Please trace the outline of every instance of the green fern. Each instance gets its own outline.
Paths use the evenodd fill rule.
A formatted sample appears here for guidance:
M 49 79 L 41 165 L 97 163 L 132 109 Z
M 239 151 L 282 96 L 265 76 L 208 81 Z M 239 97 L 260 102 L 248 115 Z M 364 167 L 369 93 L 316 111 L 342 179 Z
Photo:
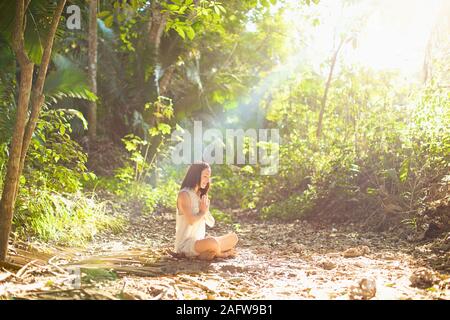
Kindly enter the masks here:
M 83 99 L 91 101 L 97 101 L 97 96 L 89 90 L 85 73 L 81 70 L 71 61 L 67 58 L 59 54 L 55 54 L 53 58 L 53 62 L 56 67 L 56 70 L 52 72 L 47 76 L 44 88 L 45 100 L 46 104 L 56 103 L 59 100 L 66 98 L 72 98 Z
M 35 64 L 39 65 L 42 59 L 44 42 L 47 36 L 51 20 L 50 18 L 56 8 L 56 2 L 45 0 L 32 0 L 29 4 L 25 14 L 27 23 L 24 34 L 25 48 L 30 58 Z M 13 25 L 16 8 L 16 1 L 4 0 L 0 0 L 0 34 L 10 43 L 13 32 Z M 56 33 L 56 38 L 59 39 L 63 36 L 64 32 L 62 29 L 58 29 Z

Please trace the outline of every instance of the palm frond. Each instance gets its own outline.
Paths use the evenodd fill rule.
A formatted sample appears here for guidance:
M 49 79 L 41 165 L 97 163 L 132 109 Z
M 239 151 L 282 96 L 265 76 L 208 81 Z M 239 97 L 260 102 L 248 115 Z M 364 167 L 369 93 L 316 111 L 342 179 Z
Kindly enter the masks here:
M 27 9 L 25 17 L 26 21 L 26 26 L 24 34 L 25 48 L 31 60 L 36 64 L 40 64 L 43 52 L 43 45 L 48 33 L 48 30 L 51 22 L 51 18 L 56 7 L 55 2 L 44 0 L 32 0 Z M 0 0 L 0 33 L 8 42 L 12 42 L 12 37 L 14 25 L 14 18 L 16 10 L 16 1 Z M 61 30 L 57 30 L 57 37 L 62 36 Z
M 72 98 L 82 99 L 90 101 L 97 101 L 97 96 L 89 90 L 85 73 L 66 57 L 56 53 L 53 58 L 53 62 L 56 67 L 56 70 L 52 72 L 47 76 L 44 88 L 44 94 L 46 98 L 46 104 L 56 103 L 57 101 L 67 97 Z

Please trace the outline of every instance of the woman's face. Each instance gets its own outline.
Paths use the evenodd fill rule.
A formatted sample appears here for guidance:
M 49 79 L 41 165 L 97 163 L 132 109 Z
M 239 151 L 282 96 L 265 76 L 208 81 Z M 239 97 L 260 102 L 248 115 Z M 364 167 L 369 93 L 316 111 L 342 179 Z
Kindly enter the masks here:
M 203 170 L 201 174 L 201 183 L 200 188 L 204 189 L 210 181 L 211 173 L 211 169 L 207 168 Z

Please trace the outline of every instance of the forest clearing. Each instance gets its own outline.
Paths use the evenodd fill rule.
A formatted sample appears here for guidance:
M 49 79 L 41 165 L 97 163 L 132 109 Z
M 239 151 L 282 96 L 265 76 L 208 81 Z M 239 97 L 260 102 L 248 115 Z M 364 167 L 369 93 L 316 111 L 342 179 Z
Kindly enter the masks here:
M 0 0 L 0 300 L 428 300 L 450 299 L 450 0 L 234 0 L 226 1 L 204 0 Z

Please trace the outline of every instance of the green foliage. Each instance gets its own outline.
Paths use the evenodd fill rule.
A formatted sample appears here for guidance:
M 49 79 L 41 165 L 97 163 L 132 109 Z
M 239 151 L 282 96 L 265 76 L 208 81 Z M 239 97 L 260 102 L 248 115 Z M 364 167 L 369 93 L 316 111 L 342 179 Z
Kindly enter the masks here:
M 0 106 L 0 144 L 5 144 L 9 143 L 9 142 L 12 137 L 13 127 L 14 123 L 15 111 L 14 109 L 7 106 L 1 105 Z
M 159 186 L 150 189 L 147 196 L 145 200 L 145 213 L 150 214 L 158 210 L 167 210 L 173 212 L 176 210 L 176 201 L 178 193 L 180 186 L 176 181 L 172 180 L 167 180 Z
M 53 62 L 55 66 L 56 70 L 52 72 L 50 72 L 46 78 L 44 89 L 47 104 L 54 103 L 64 98 L 73 98 L 82 99 L 90 101 L 96 101 L 97 99 L 96 95 L 91 92 L 87 83 L 86 74 L 65 56 L 58 54 L 53 55 Z
M 211 200 L 222 208 L 236 208 L 251 209 L 255 208 L 257 203 L 261 200 L 261 194 L 263 181 L 259 179 L 254 179 L 255 173 L 255 169 L 250 166 L 245 166 L 241 167 L 220 165 L 212 165 L 212 171 L 213 177 L 211 187 Z
M 259 166 L 213 166 L 212 203 L 223 208 L 255 209 L 266 219 L 320 218 L 324 217 L 365 219 L 376 213 L 399 218 L 404 223 L 418 228 L 418 214 L 436 194 L 429 187 L 447 181 L 450 167 L 450 109 L 448 89 L 432 84 L 425 89 L 403 88 L 396 74 L 338 63 L 328 94 L 321 139 L 315 135 L 326 79 L 307 65 L 278 74 L 272 70 L 284 67 L 289 57 L 301 60 L 303 52 L 294 52 L 303 45 L 288 44 L 285 36 L 298 31 L 305 35 L 303 41 L 308 45 L 308 30 L 295 30 L 284 21 L 283 9 L 271 13 L 276 0 L 222 1 L 184 0 L 152 2 L 141 0 L 121 1 L 101 2 L 98 24 L 99 29 L 98 90 L 99 132 L 123 143 L 128 153 L 128 162 L 116 169 L 114 177 L 96 179 L 86 168 L 87 156 L 71 138 L 70 120 L 78 118 L 87 129 L 87 122 L 79 111 L 72 109 L 54 110 L 72 102 L 72 98 L 94 101 L 98 99 L 88 88 L 84 69 L 87 64 L 87 34 L 59 29 L 45 87 L 46 106 L 33 137 L 21 182 L 18 213 L 15 219 L 16 230 L 23 236 L 35 236 L 61 243 L 83 242 L 104 227 L 114 228 L 115 224 L 107 219 L 102 205 L 81 194 L 82 186 L 110 190 L 121 200 L 136 204 L 147 214 L 165 210 L 175 210 L 175 201 L 182 177 L 160 172 L 169 169 L 160 165 L 168 150 L 167 138 L 177 121 L 193 116 L 218 127 L 225 126 L 224 121 L 247 127 L 256 125 L 280 129 L 281 139 L 279 173 L 273 176 L 259 176 Z M 10 46 L 15 3 L 0 0 L 0 175 L 4 176 L 15 117 L 18 72 L 14 55 Z M 25 44 L 32 60 L 39 65 L 42 55 L 42 41 L 45 37 L 55 3 L 32 0 L 26 13 Z M 148 34 L 159 13 L 165 15 L 164 34 L 159 40 Z M 226 211 L 213 208 L 212 212 L 218 221 L 233 223 Z M 321 21 L 307 13 L 306 23 L 316 26 Z M 320 0 L 301 0 L 301 4 L 311 6 Z M 154 41 L 159 42 L 159 52 L 155 52 Z M 296 75 L 289 80 L 284 73 Z
M 345 71 L 336 79 L 328 100 L 328 108 L 324 118 L 324 133 L 320 140 L 315 137 L 323 80 L 310 73 L 300 81 L 295 80 L 273 91 L 266 115 L 270 126 L 280 129 L 281 140 L 279 172 L 273 176 L 256 176 L 258 167 L 245 166 L 241 168 L 221 167 L 213 170 L 213 194 L 222 207 L 258 208 L 263 218 L 287 219 L 304 218 L 320 218 L 344 221 L 348 219 L 366 219 L 375 212 L 402 221 L 413 221 L 416 226 L 417 216 L 432 198 L 429 189 L 433 181 L 442 181 L 450 169 L 450 127 L 450 109 L 448 92 L 432 86 L 417 92 L 416 97 L 406 97 L 401 86 L 395 87 L 396 75 L 354 69 Z
M 94 186 L 92 182 L 86 186 L 95 188 L 95 190 L 106 190 L 118 196 L 121 201 L 129 202 L 139 205 L 143 214 L 152 214 L 166 210 L 175 212 L 176 208 L 176 201 L 180 185 L 174 178 L 166 176 L 167 177 L 161 177 L 161 182 L 157 187 L 153 187 L 147 183 L 139 182 L 133 180 L 133 169 L 128 167 L 117 169 L 115 178 L 100 177 Z
M 362 76 L 368 71 L 363 71 L 360 79 L 357 73 L 344 74 L 336 83 L 330 98 L 324 137 L 318 141 L 314 135 L 318 110 L 312 102 L 320 99 L 320 92 L 315 89 L 315 82 L 307 79 L 300 83 L 297 90 L 288 91 L 278 90 L 267 117 L 281 128 L 281 141 L 286 141 L 280 148 L 280 172 L 261 189 L 265 201 L 259 203 L 264 217 L 305 217 L 311 214 L 339 219 L 355 218 L 361 219 L 372 213 L 403 215 L 404 221 L 414 221 L 414 215 L 420 212 L 426 205 L 428 190 L 431 181 L 438 181 L 444 178 L 450 163 L 449 141 L 450 131 L 448 125 L 450 118 L 449 96 L 445 91 L 433 87 L 427 88 L 413 101 L 405 101 L 400 89 L 394 96 L 389 82 L 396 80 L 395 75 L 371 74 L 371 78 Z M 390 107 L 386 107 L 386 98 L 391 96 Z M 364 82 L 364 90 L 360 85 Z
M 112 270 L 105 269 L 101 268 L 81 268 L 82 277 L 81 279 L 82 283 L 87 283 L 87 284 L 101 281 L 114 280 L 118 279 L 117 273 Z
M 24 35 L 25 43 L 25 48 L 29 57 L 35 64 L 39 65 L 42 60 L 44 39 L 46 39 L 50 26 L 52 14 L 56 7 L 55 3 L 44 0 L 34 0 L 29 2 L 29 5 L 25 13 L 27 23 L 25 25 Z M 12 1 L 2 0 L 0 3 L 0 34 L 11 43 L 13 34 L 15 11 L 16 13 L 16 2 Z M 61 36 L 61 33 L 57 31 L 57 36 Z
M 57 191 L 70 192 L 75 192 L 81 190 L 83 181 L 91 179 L 95 179 L 95 175 L 87 171 L 86 164 L 87 160 L 87 156 L 82 150 L 80 146 L 70 137 L 71 129 L 69 122 L 73 117 L 82 117 L 81 114 L 73 110 L 47 110 L 43 111 L 37 125 L 34 137 L 31 142 L 26 163 L 27 163 L 27 168 L 24 175 L 29 185 L 38 188 Z
M 36 130 L 31 142 L 23 175 L 20 180 L 20 189 L 13 221 L 15 233 L 21 238 L 34 238 L 55 243 L 69 245 L 83 245 L 101 230 L 108 229 L 118 232 L 123 229 L 124 222 L 119 218 L 108 216 L 106 210 L 106 204 L 97 200 L 93 195 L 89 196 L 81 192 L 83 184 L 88 181 L 94 181 L 95 175 L 87 171 L 86 165 L 87 157 L 80 147 L 70 136 L 71 128 L 69 122 L 74 117 L 80 117 L 85 121 L 77 110 L 44 110 L 38 122 Z M 7 143 L 0 143 L 0 173 L 2 178 L 6 170 L 7 156 Z M 2 184 L 0 178 L 0 191 Z
M 305 1 L 307 5 L 311 5 L 311 2 L 315 4 L 317 4 L 321 1 L 319 0 L 305 0 Z
M 36 237 L 42 240 L 58 244 L 71 245 L 77 246 L 83 245 L 99 232 L 105 229 L 110 229 L 117 232 L 123 230 L 124 222 L 122 219 L 109 216 L 106 210 L 106 203 L 97 201 L 94 196 L 88 196 L 80 192 L 66 194 L 45 190 L 34 190 L 22 189 L 16 207 L 16 212 L 13 223 L 14 227 L 14 232 L 20 237 L 25 238 Z
M 0 36 L 0 113 L 0 144 L 9 142 L 12 136 L 15 114 L 15 89 L 16 85 L 15 72 L 15 64 L 13 51 L 9 46 L 5 39 Z
M 314 208 L 316 204 L 317 198 L 317 194 L 313 186 L 299 194 L 293 195 L 287 198 L 263 208 L 262 207 L 261 213 L 261 217 L 267 219 L 272 218 L 283 219 L 304 218 L 311 213 Z
M 209 210 L 216 221 L 217 222 L 229 224 L 233 224 L 233 219 L 231 215 L 216 208 L 213 208 Z
M 166 3 L 162 4 L 164 9 L 161 12 L 168 14 L 168 19 L 165 30 L 167 32 L 173 28 L 184 41 L 186 37 L 190 40 L 193 40 L 197 32 L 202 32 L 205 26 L 207 25 L 216 29 L 221 27 L 221 16 L 227 12 L 221 2 L 217 1 L 211 1 L 201 0 L 198 6 L 195 5 L 193 0 L 178 1 L 174 1 L 170 4 Z M 195 20 L 188 18 L 190 17 L 195 17 Z
M 130 154 L 129 160 L 134 163 L 135 167 L 133 171 L 131 167 L 127 167 L 119 169 L 116 176 L 119 179 L 125 182 L 129 182 L 133 180 L 139 180 L 139 176 L 141 176 L 149 171 L 151 165 L 147 163 L 146 158 L 141 154 L 149 149 L 144 147 L 148 145 L 148 141 L 144 140 L 137 136 L 133 134 L 127 134 L 122 140 L 124 143 L 126 149 Z
M 156 152 L 150 153 L 150 149 L 158 137 L 159 142 L 154 151 L 161 151 L 160 147 L 171 132 L 171 126 L 165 122 L 170 120 L 173 116 L 173 108 L 171 100 L 160 96 L 156 102 L 152 103 L 146 103 L 145 109 L 152 113 L 155 119 L 153 125 L 145 121 L 140 113 L 135 112 L 135 118 L 133 124 L 134 127 L 144 132 L 143 138 L 134 134 L 127 134 L 122 140 L 126 149 L 129 154 L 129 161 L 134 167 L 132 170 L 130 164 L 125 165 L 125 167 L 117 169 L 117 173 L 116 177 L 125 183 L 129 183 L 133 180 L 137 182 L 143 181 L 148 178 L 152 171 L 156 169 Z

